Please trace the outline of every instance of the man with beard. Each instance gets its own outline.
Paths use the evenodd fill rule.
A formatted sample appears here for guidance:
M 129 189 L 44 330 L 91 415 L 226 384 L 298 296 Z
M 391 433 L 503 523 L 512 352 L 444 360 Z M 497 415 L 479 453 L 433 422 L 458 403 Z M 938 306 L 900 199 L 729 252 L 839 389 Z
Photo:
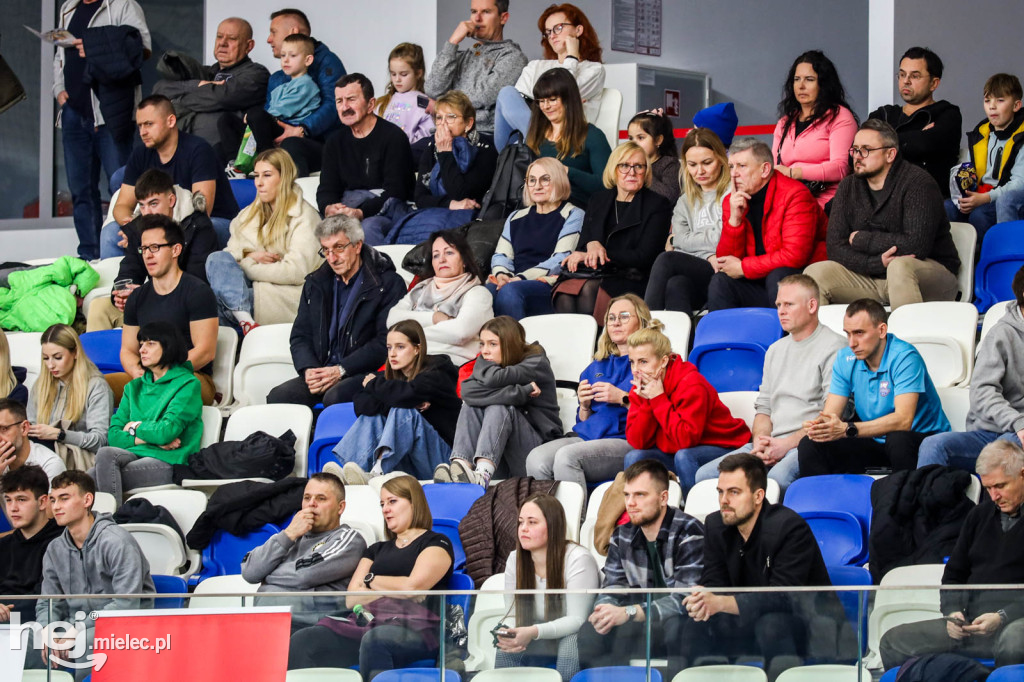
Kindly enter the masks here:
M 259 592 L 341 592 L 346 590 L 352 574 L 367 545 L 359 533 L 339 521 L 345 506 L 345 486 L 338 477 L 329 473 L 317 473 L 310 477 L 303 494 L 302 507 L 286 528 L 246 555 L 241 566 L 241 574 L 250 583 L 262 583 Z M 336 598 L 316 598 L 307 596 L 286 602 L 294 605 L 292 623 L 293 630 L 314 625 L 323 615 L 338 610 L 339 604 Z M 256 606 L 281 604 L 280 598 L 257 597 Z
M 668 505 L 669 473 L 662 463 L 654 459 L 644 459 L 629 466 L 624 472 L 626 508 L 631 523 L 618 526 L 611 536 L 604 572 L 603 587 L 639 589 L 660 588 L 686 588 L 696 584 L 703 562 L 704 530 L 696 519 Z M 593 612 L 579 632 L 579 650 L 581 665 L 587 667 L 618 665 L 630 658 L 645 658 L 646 619 L 653 619 L 652 632 L 659 635 L 651 644 L 651 656 L 663 656 L 676 644 L 682 607 L 680 594 L 651 594 L 650 612 L 642 595 L 605 594 L 597 598 Z
M 842 620 L 842 611 L 832 593 L 821 598 L 814 593 L 797 594 L 753 592 L 734 594 L 715 594 L 714 588 L 831 586 L 828 572 L 810 527 L 799 514 L 781 505 L 771 505 L 766 498 L 767 472 L 763 460 L 747 452 L 728 455 L 719 465 L 718 492 L 720 510 L 705 519 L 704 566 L 700 582 L 683 601 L 686 613 L 677 652 L 690 666 L 698 656 L 764 656 L 766 670 L 771 670 L 772 659 L 777 656 L 834 656 L 836 613 Z M 831 651 L 808 651 L 812 631 L 815 642 L 826 640 L 825 634 L 833 634 Z M 829 613 L 810 622 L 808 614 Z
M 827 261 L 812 264 L 804 271 L 820 285 L 823 303 L 849 303 L 862 298 L 871 298 L 894 309 L 906 304 L 927 301 L 955 300 L 958 289 L 957 273 L 960 263 L 938 188 L 927 172 L 899 157 L 899 139 L 894 129 L 882 120 L 870 119 L 861 125 L 850 152 L 854 162 L 854 174 L 841 181 L 834 199 L 827 234 Z

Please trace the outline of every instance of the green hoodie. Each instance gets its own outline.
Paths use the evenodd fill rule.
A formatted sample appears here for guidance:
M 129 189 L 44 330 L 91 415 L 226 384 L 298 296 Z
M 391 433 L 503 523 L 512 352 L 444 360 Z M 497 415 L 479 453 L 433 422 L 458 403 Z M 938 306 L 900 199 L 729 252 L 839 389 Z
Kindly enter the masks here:
M 194 376 L 191 362 L 170 368 L 160 380 L 155 380 L 152 372 L 147 369 L 144 375 L 127 384 L 120 404 L 112 419 L 108 435 L 109 445 L 128 450 L 136 455 L 152 457 L 170 464 L 184 464 L 189 456 L 199 450 L 202 433 L 202 405 L 199 380 Z M 128 422 L 141 421 L 135 435 L 146 443 L 137 445 L 134 438 L 123 428 Z M 180 438 L 181 446 L 173 450 L 163 450 L 158 446 L 172 442 L 176 438 Z

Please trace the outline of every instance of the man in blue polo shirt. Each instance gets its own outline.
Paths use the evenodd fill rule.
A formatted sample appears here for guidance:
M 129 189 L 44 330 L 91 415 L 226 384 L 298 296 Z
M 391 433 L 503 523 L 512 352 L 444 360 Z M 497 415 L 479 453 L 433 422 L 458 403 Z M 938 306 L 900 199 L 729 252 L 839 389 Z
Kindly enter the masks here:
M 916 469 L 919 444 L 929 435 L 949 431 L 950 427 L 922 357 L 912 345 L 887 332 L 886 311 L 876 300 L 860 299 L 848 305 L 844 322 L 844 330 L 848 339 L 848 347 L 838 352 L 833 366 L 831 384 L 824 408 L 817 418 L 804 423 L 807 434 L 798 445 L 800 476 L 846 473 L 863 473 L 869 468 Z M 852 397 L 858 421 L 844 422 L 841 416 Z

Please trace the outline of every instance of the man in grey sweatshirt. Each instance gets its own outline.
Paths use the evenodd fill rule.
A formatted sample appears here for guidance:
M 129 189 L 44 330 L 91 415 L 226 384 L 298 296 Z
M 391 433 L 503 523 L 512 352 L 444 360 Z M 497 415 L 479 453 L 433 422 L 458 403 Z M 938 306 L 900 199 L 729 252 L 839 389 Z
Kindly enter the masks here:
M 95 612 L 152 608 L 155 589 L 148 562 L 139 546 L 128 532 L 116 525 L 109 514 L 94 514 L 91 510 L 95 496 L 95 483 L 85 472 L 74 470 L 57 475 L 51 482 L 51 502 L 55 520 L 65 531 L 50 543 L 44 556 L 41 594 L 93 595 L 85 598 L 39 599 L 36 605 L 36 621 L 44 627 L 56 622 L 73 622 L 79 630 L 73 649 L 43 649 L 43 658 L 49 662 L 61 659 L 76 663 L 90 661 L 94 636 Z M 91 671 L 88 667 L 75 670 L 76 679 L 84 679 Z M 107 598 L 108 594 L 134 594 L 138 598 Z M 70 639 L 56 638 L 54 644 L 70 645 Z
M 996 440 L 1008 440 L 1017 445 L 1024 443 L 1024 311 L 1024 267 L 1013 278 L 1012 289 L 1016 300 L 1007 302 L 1005 314 L 984 338 L 979 349 L 970 385 L 970 408 L 967 416 L 965 432 L 949 432 L 928 437 L 922 442 L 918 456 L 918 468 L 934 463 L 964 469 L 973 473 L 978 456 L 984 446 Z
M 494 125 L 494 110 L 498 94 L 502 87 L 514 85 L 528 61 L 518 44 L 503 38 L 503 27 L 509 18 L 509 0 L 471 0 L 471 19 L 459 23 L 431 66 L 425 82 L 426 94 L 435 99 L 450 90 L 460 90 L 469 97 L 476 110 L 475 126 L 479 131 L 492 133 Z M 469 50 L 459 50 L 458 45 L 468 37 L 474 41 Z
M 366 548 L 366 542 L 358 532 L 340 522 L 340 516 L 345 507 L 345 491 L 343 482 L 332 473 L 317 473 L 310 477 L 304 491 L 302 508 L 293 518 L 289 526 L 246 555 L 241 566 L 242 576 L 250 583 L 262 583 L 258 592 L 338 592 L 346 590 L 351 576 Z M 301 598 L 257 597 L 256 605 L 292 605 L 292 631 L 314 625 L 320 618 L 342 607 L 337 598 L 305 596 Z

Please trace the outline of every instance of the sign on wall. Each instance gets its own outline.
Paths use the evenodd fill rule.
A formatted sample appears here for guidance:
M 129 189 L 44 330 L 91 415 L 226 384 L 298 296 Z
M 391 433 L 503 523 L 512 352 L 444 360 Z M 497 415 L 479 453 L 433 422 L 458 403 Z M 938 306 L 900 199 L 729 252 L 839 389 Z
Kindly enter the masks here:
M 662 0 L 612 0 L 612 39 L 611 46 L 613 50 L 644 55 L 661 56 L 662 26 Z

